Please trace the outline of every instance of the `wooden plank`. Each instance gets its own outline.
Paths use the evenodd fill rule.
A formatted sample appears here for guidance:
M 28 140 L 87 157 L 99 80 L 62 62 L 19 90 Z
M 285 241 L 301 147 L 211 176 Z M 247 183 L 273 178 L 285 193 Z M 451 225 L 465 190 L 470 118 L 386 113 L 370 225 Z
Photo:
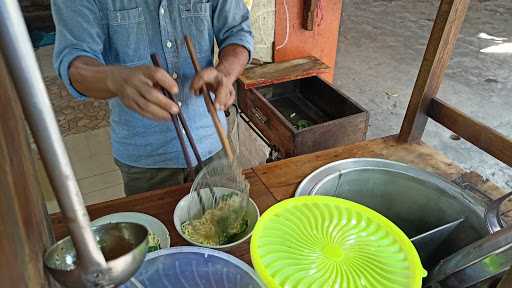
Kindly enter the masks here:
M 457 178 L 466 176 L 468 172 L 456 165 L 443 154 L 429 146 L 422 143 L 414 144 L 398 142 L 395 135 L 383 138 L 371 140 L 305 155 L 275 162 L 254 168 L 256 173 L 274 196 L 279 201 L 293 196 L 298 186 L 303 179 L 315 170 L 326 164 L 339 160 L 354 158 L 376 158 L 392 160 L 408 164 L 439 175 L 449 180 L 453 180 Z M 491 182 L 479 177 L 465 177 L 465 181 L 472 184 L 486 193 L 490 198 L 494 199 L 504 194 L 502 190 Z M 474 175 L 478 173 L 469 173 Z
M 50 4 L 50 0 L 19 0 L 20 4 L 22 7 L 25 6 L 49 6 Z
M 295 138 L 295 155 L 301 155 L 319 151 L 343 145 L 353 144 L 365 140 L 368 127 L 368 112 L 362 112 L 354 115 L 318 124 L 298 131 Z
M 303 29 L 304 0 L 276 0 L 274 51 L 274 62 L 280 62 L 302 58 L 309 56 L 315 56 L 330 67 L 329 72 L 320 77 L 332 83 L 334 72 L 333 67 L 335 67 L 336 55 L 340 25 L 342 8 L 342 0 L 322 0 L 322 4 L 321 9 L 323 17 L 317 19 L 317 23 L 314 31 L 308 31 Z
M 242 87 L 245 89 L 260 87 L 292 80 L 299 79 L 322 74 L 329 71 L 330 67 L 317 58 L 315 57 L 307 57 L 299 59 L 277 63 L 266 64 L 249 68 L 245 70 L 239 79 L 242 83 Z
M 247 171 L 246 176 L 251 184 L 251 198 L 254 199 L 262 213 L 271 206 L 281 200 L 292 197 L 297 185 L 308 175 L 316 169 L 328 163 L 338 160 L 359 157 L 373 157 L 398 161 L 412 165 L 440 175 L 450 180 L 463 176 L 467 176 L 464 180 L 473 184 L 486 192 L 493 199 L 503 195 L 502 191 L 489 181 L 481 180 L 476 173 L 468 173 L 447 159 L 443 154 L 424 144 L 411 144 L 398 142 L 395 135 L 384 138 L 372 140 L 288 159 L 257 167 Z M 112 213 L 126 211 L 136 211 L 149 214 L 157 218 L 167 226 L 171 234 L 171 246 L 186 245 L 185 240 L 178 236 L 171 219 L 173 210 L 177 203 L 190 190 L 190 183 L 182 186 L 160 190 L 89 206 L 88 210 L 92 219 Z M 229 253 L 241 259 L 250 264 L 249 243 L 247 242 Z M 66 234 L 61 214 L 53 214 L 52 219 L 57 236 L 61 238 Z M 483 185 L 478 181 L 483 181 Z
M 300 81 L 300 89 L 303 96 L 310 102 L 326 114 L 331 115 L 331 117 L 342 117 L 356 114 L 368 111 L 342 91 L 336 88 L 331 84 L 321 80 L 317 77 L 311 77 Z
M 318 2 L 323 0 L 305 0 L 304 9 L 303 23 L 303 27 L 305 30 L 312 31 L 314 30 L 316 21 L 316 16 L 318 12 L 317 8 Z
M 28 12 L 23 15 L 29 31 L 36 31 L 51 32 L 55 31 L 55 26 L 50 9 L 45 11 Z
M 365 139 L 368 126 L 368 114 L 366 110 L 343 93 L 321 79 L 315 76 L 282 83 L 256 89 L 239 89 L 240 93 L 239 101 L 240 107 L 254 125 L 277 149 L 281 157 L 285 158 L 331 148 L 338 146 L 356 143 Z M 313 125 L 300 130 L 295 127 L 300 119 L 310 121 Z M 289 115 L 297 114 L 293 117 Z
M 240 92 L 239 102 L 241 110 L 244 112 L 254 125 L 267 139 L 279 149 L 279 153 L 284 157 L 289 157 L 293 156 L 295 152 L 294 141 L 294 133 L 295 129 L 274 106 L 269 103 L 259 92 L 254 89 L 244 90 Z
M 512 268 L 507 272 L 505 274 L 499 283 L 497 287 L 498 288 L 508 288 L 512 287 Z
M 449 105 L 443 101 L 437 98 L 433 98 L 427 114 L 431 118 L 455 133 L 507 165 L 512 166 L 512 141 L 504 135 L 480 122 L 471 118 L 459 110 Z
M 52 16 L 51 12 L 50 1 L 44 0 L 39 1 L 27 1 L 23 3 L 20 3 L 25 21 L 29 30 L 30 31 L 37 30 L 47 32 L 55 31 L 55 25 Z
M 187 194 L 191 185 L 186 185 L 144 193 L 132 196 L 86 206 L 90 217 L 93 220 L 106 215 L 119 212 L 125 212 L 129 211 L 145 213 L 154 216 L 164 223 L 169 230 L 173 226 L 171 216 L 173 208 L 181 198 Z M 51 215 L 52 226 L 56 239 L 59 240 L 68 235 L 69 233 L 64 221 L 63 215 L 59 212 Z
M 339 160 L 351 158 L 362 158 L 366 157 L 387 159 L 407 163 L 413 163 L 413 165 L 423 168 L 429 171 L 443 171 L 444 176 L 449 176 L 449 178 L 453 178 L 461 173 L 461 169 L 452 164 L 448 159 L 432 149 L 420 144 L 402 144 L 396 141 L 394 136 L 362 142 L 356 144 L 335 148 L 267 164 L 267 165 L 256 167 L 255 171 L 272 193 L 276 199 L 280 200 L 291 197 L 294 194 L 297 187 L 304 178 L 315 170 L 326 164 Z M 424 162 L 417 160 L 417 156 L 426 161 Z
M 6 287 L 50 287 L 50 281 L 44 273 L 43 260 L 43 254 L 45 250 L 51 243 L 52 238 L 49 228 L 48 217 L 42 196 L 37 184 L 23 113 L 17 95 L 0 53 L 0 256 L 0 278 Z
M 468 0 L 442 0 L 437 14 L 416 81 L 402 126 L 399 135 L 399 140 L 403 142 L 417 142 L 421 140 L 428 119 L 427 114 L 427 110 L 433 97 L 437 94 L 450 58 L 451 56 L 470 1 Z
M 180 186 L 173 187 L 144 193 L 128 197 L 88 206 L 86 207 L 92 220 L 113 213 L 131 211 L 145 213 L 157 218 L 166 226 L 170 233 L 171 239 L 171 246 L 175 246 L 190 245 L 184 239 L 180 237 L 174 226 L 173 219 L 173 211 L 177 204 L 190 191 L 191 183 Z M 257 205 L 261 214 L 278 201 L 276 200 L 262 182 L 252 170 L 249 170 L 244 174 L 251 185 L 250 195 Z M 60 239 L 68 235 L 67 229 L 63 221 L 63 217 L 59 212 L 51 215 L 53 229 L 57 238 Z M 249 241 L 247 241 L 228 253 L 237 257 L 250 264 Z

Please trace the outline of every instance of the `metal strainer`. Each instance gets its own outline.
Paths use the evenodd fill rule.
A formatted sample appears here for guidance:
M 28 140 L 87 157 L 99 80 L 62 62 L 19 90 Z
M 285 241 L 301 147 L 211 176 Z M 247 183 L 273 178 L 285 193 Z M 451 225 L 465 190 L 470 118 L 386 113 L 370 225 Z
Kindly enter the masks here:
M 188 221 L 182 225 L 183 232 L 199 243 L 210 245 L 221 245 L 229 242 L 230 238 L 240 233 L 244 232 L 247 225 L 247 219 L 244 219 L 249 198 L 249 185 L 242 173 L 226 168 L 228 160 L 224 158 L 212 162 L 208 165 L 199 173 L 192 186 L 188 204 Z M 205 209 L 202 211 L 194 208 L 199 206 L 203 204 Z

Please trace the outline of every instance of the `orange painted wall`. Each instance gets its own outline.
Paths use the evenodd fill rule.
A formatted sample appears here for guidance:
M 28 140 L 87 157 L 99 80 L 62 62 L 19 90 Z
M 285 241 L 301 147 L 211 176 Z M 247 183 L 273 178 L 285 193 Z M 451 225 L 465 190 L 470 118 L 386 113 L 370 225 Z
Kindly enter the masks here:
M 274 47 L 274 61 L 278 62 L 310 56 L 315 56 L 331 67 L 331 71 L 322 78 L 332 83 L 333 77 L 333 71 L 335 66 L 336 54 L 338 43 L 338 34 L 340 25 L 342 10 L 342 0 L 319 0 L 323 2 L 323 20 L 319 23 L 318 16 L 314 31 L 306 31 L 302 27 L 304 0 L 276 0 L 275 38 Z M 286 35 L 286 17 L 284 1 L 286 1 L 289 14 L 289 31 L 288 40 L 285 46 L 279 49 L 276 49 L 284 43 Z

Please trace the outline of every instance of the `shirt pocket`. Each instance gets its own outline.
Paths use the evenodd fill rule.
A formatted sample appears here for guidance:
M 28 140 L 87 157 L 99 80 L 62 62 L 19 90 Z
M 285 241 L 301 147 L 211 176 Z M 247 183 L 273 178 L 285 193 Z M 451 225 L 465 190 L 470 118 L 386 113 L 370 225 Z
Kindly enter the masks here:
M 184 34 L 189 36 L 192 38 L 198 57 L 211 57 L 213 52 L 213 31 L 211 15 L 212 12 L 211 3 L 207 2 L 197 2 L 193 0 L 187 0 L 185 1 L 180 1 L 180 10 L 182 18 Z
M 112 62 L 119 64 L 130 65 L 139 64 L 145 62 L 149 59 L 149 50 L 147 30 L 143 12 L 141 8 L 130 9 L 117 11 L 111 11 L 109 22 L 109 28 Z

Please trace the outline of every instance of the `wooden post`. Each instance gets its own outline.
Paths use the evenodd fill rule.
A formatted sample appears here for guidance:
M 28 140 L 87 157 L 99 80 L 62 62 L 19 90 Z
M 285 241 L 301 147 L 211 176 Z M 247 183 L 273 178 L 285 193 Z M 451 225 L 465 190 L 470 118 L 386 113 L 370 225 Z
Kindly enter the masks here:
M 52 239 L 47 212 L 37 183 L 25 124 L 22 110 L 1 54 L 0 55 L 0 278 L 2 282 L 1 287 L 51 287 L 50 281 L 44 272 L 43 255 L 44 251 L 49 245 Z
M 451 106 L 434 96 L 431 101 L 427 114 L 431 119 L 437 122 L 474 145 L 484 151 L 506 164 L 512 167 L 512 140 L 501 133 L 477 120 L 473 119 L 456 108 Z
M 469 5 L 470 0 L 442 0 L 436 17 L 423 59 L 400 132 L 398 139 L 403 142 L 415 142 L 420 141 L 426 126 L 428 118 L 427 113 L 432 98 L 436 96 L 452 53 Z
M 338 39 L 342 12 L 342 4 L 343 0 L 322 0 L 322 12 L 323 18 L 315 20 L 314 32 L 303 29 L 305 3 L 310 0 L 299 0 L 295 1 L 287 0 L 275 0 L 275 29 L 273 55 L 273 59 L 275 63 L 313 56 L 319 59 L 324 63 L 331 67 L 328 73 L 322 75 L 321 78 L 329 82 L 333 82 L 333 79 L 337 48 L 339 43 Z
M 509 271 L 505 273 L 505 274 L 499 283 L 497 287 L 498 288 L 510 288 L 512 285 L 512 269 L 509 270 Z
M 312 31 L 314 30 L 316 19 L 318 1 L 322 1 L 320 0 L 304 0 L 304 8 L 303 23 L 303 27 L 305 30 Z

